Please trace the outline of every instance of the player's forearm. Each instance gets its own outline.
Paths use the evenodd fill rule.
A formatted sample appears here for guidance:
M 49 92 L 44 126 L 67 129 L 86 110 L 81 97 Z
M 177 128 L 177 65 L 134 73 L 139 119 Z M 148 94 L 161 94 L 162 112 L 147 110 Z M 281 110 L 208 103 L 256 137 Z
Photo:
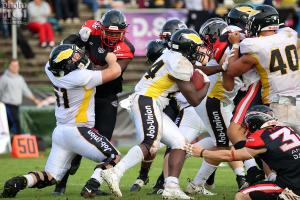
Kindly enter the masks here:
M 202 70 L 205 74 L 209 76 L 223 71 L 221 66 L 219 65 L 215 66 L 211 66 L 207 67 L 203 66 L 196 66 L 195 68 Z
M 103 70 L 102 71 L 102 82 L 105 83 L 115 79 L 121 75 L 122 71 L 121 67 L 117 61 L 117 59 L 114 53 L 108 53 L 105 58 L 106 61 L 109 67 Z
M 230 150 L 220 150 L 216 151 L 204 150 L 203 154 L 202 155 L 203 158 L 208 159 L 209 159 L 222 162 L 225 161 L 223 162 L 228 162 L 233 161 L 233 158 L 231 153 Z
M 208 82 L 209 83 L 205 83 L 204 87 L 201 90 L 193 92 L 189 94 L 188 95 L 186 98 L 189 103 L 194 107 L 198 106 L 205 97 L 206 97 L 210 83 Z
M 223 79 L 222 84 L 225 90 L 230 91 L 232 91 L 234 88 L 235 83 L 234 82 L 234 77 L 230 76 L 229 76 L 225 73 L 223 73 Z
M 228 67 L 225 73 L 229 76 L 234 77 L 241 75 L 240 74 L 240 73 L 237 69 L 236 62 L 239 58 L 239 49 L 238 45 L 234 45 L 232 49 L 228 58 Z

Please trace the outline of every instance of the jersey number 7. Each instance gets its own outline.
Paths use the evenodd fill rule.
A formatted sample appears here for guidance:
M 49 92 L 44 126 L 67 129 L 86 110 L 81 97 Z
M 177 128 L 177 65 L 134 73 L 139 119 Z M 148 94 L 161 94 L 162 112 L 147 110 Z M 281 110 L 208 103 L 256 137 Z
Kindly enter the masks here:
M 271 51 L 271 58 L 269 68 L 271 73 L 272 72 L 281 71 L 281 74 L 286 74 L 287 72 L 286 68 L 287 68 L 286 64 L 284 61 L 279 49 L 275 49 Z M 286 60 L 288 63 L 289 68 L 293 71 L 295 71 L 299 69 L 299 63 L 298 58 L 297 49 L 295 45 L 289 45 L 285 47 Z

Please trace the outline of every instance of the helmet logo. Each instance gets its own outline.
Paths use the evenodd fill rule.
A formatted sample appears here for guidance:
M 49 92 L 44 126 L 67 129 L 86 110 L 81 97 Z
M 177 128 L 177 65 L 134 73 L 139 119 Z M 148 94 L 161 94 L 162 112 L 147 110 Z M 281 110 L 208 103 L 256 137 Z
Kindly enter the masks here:
M 54 61 L 56 63 L 58 63 L 65 59 L 67 59 L 72 56 L 73 52 L 73 50 L 71 49 L 67 49 L 65 50 L 60 52 L 57 56 Z
M 242 7 L 238 7 L 235 9 L 241 12 L 246 13 L 250 15 L 254 15 L 259 13 L 261 11 L 259 11 L 247 6 L 240 6 Z
M 108 29 L 111 30 L 119 30 L 118 26 L 109 26 Z
M 183 34 L 183 36 L 184 38 L 192 40 L 194 43 L 198 44 L 202 44 L 203 42 L 200 37 L 193 33 L 188 33 L 190 34 Z
M 105 52 L 105 50 L 103 48 L 99 47 L 98 49 L 98 53 L 101 54 Z

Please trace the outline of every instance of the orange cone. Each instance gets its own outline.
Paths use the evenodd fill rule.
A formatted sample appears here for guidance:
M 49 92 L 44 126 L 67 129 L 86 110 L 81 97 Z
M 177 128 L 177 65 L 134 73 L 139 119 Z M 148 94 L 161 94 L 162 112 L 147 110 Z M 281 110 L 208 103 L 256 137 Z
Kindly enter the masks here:
M 20 135 L 16 135 L 13 137 L 12 148 L 11 156 L 13 157 L 20 158 L 35 158 L 39 157 L 38 145 L 37 144 L 36 136 L 28 134 L 22 134 Z

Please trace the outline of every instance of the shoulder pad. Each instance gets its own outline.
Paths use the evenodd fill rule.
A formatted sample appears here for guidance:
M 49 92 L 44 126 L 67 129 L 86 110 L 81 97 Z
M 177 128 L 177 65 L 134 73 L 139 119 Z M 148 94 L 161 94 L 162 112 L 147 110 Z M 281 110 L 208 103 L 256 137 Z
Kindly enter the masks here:
M 164 60 L 167 65 L 167 68 L 171 76 L 172 76 L 177 79 L 184 81 L 190 81 L 193 71 L 193 66 L 189 61 L 189 60 L 177 52 L 166 53 L 168 54 L 165 57 L 164 55 Z

